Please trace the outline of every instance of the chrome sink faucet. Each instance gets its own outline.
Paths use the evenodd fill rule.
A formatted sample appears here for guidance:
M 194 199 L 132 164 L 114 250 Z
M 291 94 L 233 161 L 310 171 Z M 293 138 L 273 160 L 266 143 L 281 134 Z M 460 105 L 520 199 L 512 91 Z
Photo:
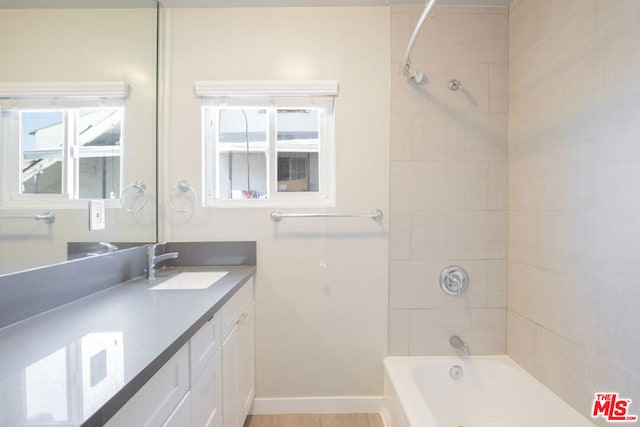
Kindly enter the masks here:
M 156 280 L 156 265 L 159 263 L 169 259 L 174 259 L 178 257 L 179 253 L 177 252 L 172 252 L 156 256 L 156 250 L 158 246 L 166 245 L 166 242 L 152 244 L 148 249 L 148 265 L 147 272 L 149 280 Z
M 462 356 L 468 356 L 469 354 L 469 349 L 468 344 L 457 335 L 454 335 L 450 337 L 449 342 L 451 346 L 459 350 L 460 350 Z

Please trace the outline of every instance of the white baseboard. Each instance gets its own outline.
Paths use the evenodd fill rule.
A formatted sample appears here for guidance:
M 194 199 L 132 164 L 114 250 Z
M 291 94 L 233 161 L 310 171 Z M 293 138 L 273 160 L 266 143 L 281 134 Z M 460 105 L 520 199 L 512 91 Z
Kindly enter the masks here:
M 387 427 L 393 427 L 393 423 L 392 423 L 386 407 L 383 407 L 380 412 L 380 415 L 384 426 Z
M 256 398 L 250 410 L 251 414 L 257 415 L 280 414 L 311 413 L 378 413 L 382 410 L 383 400 L 383 396 L 332 396 L 330 397 L 308 397 L 286 398 Z

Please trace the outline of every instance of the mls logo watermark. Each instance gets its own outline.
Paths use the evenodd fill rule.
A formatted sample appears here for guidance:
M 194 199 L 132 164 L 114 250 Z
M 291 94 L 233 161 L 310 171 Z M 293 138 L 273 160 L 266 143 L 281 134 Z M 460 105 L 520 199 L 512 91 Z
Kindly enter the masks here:
M 618 397 L 618 393 L 596 393 L 595 398 L 593 403 L 592 416 L 594 419 L 600 416 L 611 422 L 633 422 L 638 419 L 637 415 L 628 414 L 629 407 L 631 403 L 631 399 L 623 399 Z

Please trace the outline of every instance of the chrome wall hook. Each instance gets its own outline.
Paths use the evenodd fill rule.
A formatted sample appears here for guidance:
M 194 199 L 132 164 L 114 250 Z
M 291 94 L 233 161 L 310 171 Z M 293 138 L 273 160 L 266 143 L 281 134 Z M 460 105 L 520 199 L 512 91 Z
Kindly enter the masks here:
M 453 90 L 451 91 L 456 91 L 464 89 L 464 88 L 463 84 L 459 81 L 455 79 L 451 79 L 448 83 L 448 89 Z

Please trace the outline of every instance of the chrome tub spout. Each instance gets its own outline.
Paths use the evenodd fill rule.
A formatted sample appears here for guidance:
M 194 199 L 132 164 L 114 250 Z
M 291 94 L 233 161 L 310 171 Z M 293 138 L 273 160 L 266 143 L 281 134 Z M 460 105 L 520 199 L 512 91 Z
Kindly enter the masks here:
M 469 348 L 467 343 L 461 338 L 457 335 L 454 335 L 450 337 L 449 342 L 452 347 L 459 350 L 462 356 L 468 356 L 469 354 Z

